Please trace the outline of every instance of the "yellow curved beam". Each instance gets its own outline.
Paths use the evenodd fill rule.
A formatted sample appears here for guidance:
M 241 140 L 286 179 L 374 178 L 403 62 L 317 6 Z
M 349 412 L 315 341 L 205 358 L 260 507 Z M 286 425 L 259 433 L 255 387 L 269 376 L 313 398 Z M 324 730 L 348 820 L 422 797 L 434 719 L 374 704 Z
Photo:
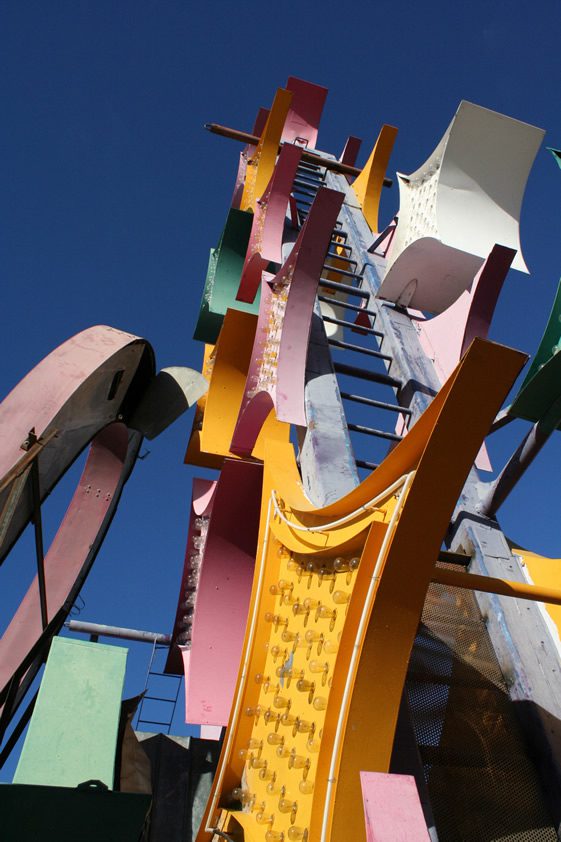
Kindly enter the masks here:
M 257 315 L 228 308 L 217 343 L 214 348 L 212 369 L 209 388 L 206 397 L 200 433 L 200 453 L 221 457 L 239 458 L 230 452 L 229 448 L 242 400 L 257 322 Z M 252 453 L 253 458 L 263 459 L 265 441 L 281 444 L 288 441 L 290 425 L 277 421 L 272 411 L 265 423 Z
M 523 354 L 477 339 L 448 383 L 404 441 L 360 487 L 334 505 L 315 511 L 308 502 L 304 511 L 290 510 L 287 500 L 296 475 L 293 452 L 285 447 L 267 447 L 261 527 L 250 611 L 233 708 L 221 759 L 198 840 L 206 840 L 220 808 L 243 805 L 243 822 L 264 838 L 267 829 L 287 839 L 290 826 L 309 832 L 309 842 L 365 838 L 359 770 L 387 771 L 409 655 L 440 545 L 461 488 L 483 437 L 526 358 Z M 376 512 L 362 510 L 355 514 L 364 531 L 349 538 L 348 525 L 354 522 L 356 505 L 373 499 L 377 487 Z M 283 497 L 283 517 L 293 520 L 291 527 L 275 513 L 271 495 Z M 325 544 L 310 556 L 309 543 L 323 534 Z M 301 504 L 305 499 L 301 487 L 293 495 Z M 294 529 L 296 522 L 305 529 L 324 528 L 313 532 Z M 335 514 L 346 523 L 333 525 Z M 294 550 L 284 543 L 285 536 L 293 542 Z
M 363 213 L 369 226 L 373 232 L 379 232 L 378 214 L 384 178 L 386 172 L 398 129 L 390 125 L 383 125 L 368 161 L 351 186 L 362 208 Z
M 292 92 L 278 88 L 262 134 L 252 157 L 248 160 L 244 187 L 240 203 L 240 211 L 254 210 L 255 203 L 264 193 L 274 170 L 283 129 L 292 99 Z

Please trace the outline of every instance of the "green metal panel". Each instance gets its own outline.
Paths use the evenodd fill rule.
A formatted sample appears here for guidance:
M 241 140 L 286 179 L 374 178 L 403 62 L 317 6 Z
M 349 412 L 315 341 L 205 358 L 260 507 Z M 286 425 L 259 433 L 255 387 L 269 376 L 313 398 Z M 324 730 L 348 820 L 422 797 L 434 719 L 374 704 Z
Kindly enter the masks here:
M 551 406 L 561 395 L 561 342 L 561 282 L 560 282 L 545 331 L 539 346 L 520 389 L 509 410 L 509 415 L 533 421 L 537 421 L 544 417 Z
M 126 648 L 55 637 L 52 643 L 36 704 L 14 778 L 14 783 L 74 787 L 87 780 L 99 780 L 109 787 L 113 787 L 115 756 L 127 653 Z
M 93 790 L 81 790 L 57 787 L 16 785 L 0 784 L 0 839 L 4 842 L 75 842 L 138 842 L 151 801 L 150 795 Z
M 235 209 L 230 209 L 222 236 L 216 249 L 211 249 L 208 268 L 198 321 L 195 329 L 194 338 L 208 344 L 215 344 L 227 309 L 232 308 L 257 314 L 259 310 L 259 293 L 252 304 L 237 301 L 236 297 L 238 290 L 253 220 L 253 214 Z

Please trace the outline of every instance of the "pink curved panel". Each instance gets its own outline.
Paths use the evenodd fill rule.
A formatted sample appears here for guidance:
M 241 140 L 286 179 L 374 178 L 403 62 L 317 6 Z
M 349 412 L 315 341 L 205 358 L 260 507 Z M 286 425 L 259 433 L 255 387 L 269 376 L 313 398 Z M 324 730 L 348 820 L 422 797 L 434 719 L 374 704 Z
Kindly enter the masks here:
M 231 204 L 231 208 L 239 209 L 245 181 L 248 157 L 252 154 L 253 146 L 248 145 L 240 152 L 238 169 Z M 252 133 L 256 136 L 261 136 L 270 112 L 267 108 L 261 107 L 258 112 L 253 128 Z
M 464 354 L 475 337 L 486 338 L 500 292 L 515 254 L 515 250 L 499 245 L 495 245 L 474 279 L 471 289 L 462 293 L 458 299 L 443 312 L 429 320 L 419 323 L 419 339 L 424 350 L 433 361 L 441 383 L 445 382 Z M 491 471 L 492 467 L 484 444 L 476 460 L 476 465 L 480 470 Z
M 331 235 L 344 197 L 343 193 L 322 188 L 318 193 L 291 253 L 275 277 L 266 276 L 263 281 L 257 329 L 241 407 L 230 447 L 231 452 L 241 455 L 250 455 L 262 425 L 273 405 L 279 420 L 304 426 L 306 422 L 304 399 L 306 361 L 312 315 L 319 281 Z
M 61 345 L 39 363 L 11 392 L 0 405 L 0 479 L 12 471 L 24 454 L 21 446 L 32 427 L 38 437 L 57 431 L 40 453 L 39 464 L 41 498 L 46 497 L 67 468 L 99 430 L 116 419 L 120 412 L 123 400 L 144 356 L 149 358 L 149 364 L 143 368 L 147 383 L 154 370 L 153 354 L 148 343 L 133 335 L 105 326 L 96 326 L 79 333 Z M 0 550 L 0 561 L 5 556 L 31 517 L 31 496 L 24 493 L 12 518 Z M 8 485 L 0 495 L 0 512 L 10 489 Z
M 474 279 L 471 289 L 462 293 L 460 297 L 442 313 L 419 324 L 420 341 L 428 355 L 434 359 L 435 367 L 442 383 L 448 378 L 475 337 L 486 338 L 501 289 L 515 254 L 515 250 L 499 245 L 495 245 Z
M 209 725 L 227 725 L 239 668 L 253 578 L 260 515 L 262 480 L 262 468 L 260 464 L 226 459 L 217 486 L 207 532 L 195 604 L 190 651 L 182 648 L 188 660 L 188 672 L 186 684 L 186 721 L 194 724 Z
M 269 262 L 282 263 L 282 241 L 286 214 L 293 183 L 303 150 L 295 145 L 286 145 L 282 148 L 270 181 L 264 194 L 256 203 L 253 222 L 238 292 L 237 300 L 252 303 L 260 286 L 262 273 Z
M 92 443 L 82 475 L 63 520 L 44 560 L 48 615 L 50 623 L 70 597 L 76 580 L 87 573 L 109 525 L 131 465 L 128 452 L 129 432 L 124 424 L 117 422 L 108 426 L 98 434 Z M 37 577 L 36 576 L 0 641 L 0 693 L 4 692 L 8 683 L 24 661 L 43 633 Z M 138 435 L 133 455 L 133 462 L 141 440 Z
M 306 141 L 306 146 L 310 148 L 316 148 L 319 125 L 328 89 L 294 77 L 289 77 L 286 87 L 293 95 L 291 105 L 282 134 L 282 140 L 289 143 Z

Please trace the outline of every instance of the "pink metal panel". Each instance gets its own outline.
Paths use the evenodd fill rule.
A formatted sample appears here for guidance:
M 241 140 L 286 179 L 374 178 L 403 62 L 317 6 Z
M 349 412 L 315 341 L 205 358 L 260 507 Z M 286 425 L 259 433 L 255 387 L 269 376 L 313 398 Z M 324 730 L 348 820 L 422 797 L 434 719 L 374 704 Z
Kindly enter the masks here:
M 307 141 L 305 145 L 309 148 L 316 148 L 319 125 L 328 89 L 294 77 L 289 77 L 286 87 L 293 95 L 290 109 L 288 113 L 281 139 L 287 143 Z
M 413 776 L 360 771 L 360 777 L 364 804 L 367 842 L 430 842 L 430 838 Z
M 153 374 L 152 352 L 148 343 L 130 334 L 105 326 L 96 326 L 83 331 L 65 342 L 40 362 L 11 392 L 0 405 L 0 479 L 12 470 L 23 455 L 22 445 L 32 427 L 38 437 L 57 429 L 57 434 L 40 453 L 39 462 L 41 497 L 45 498 L 74 459 L 102 428 L 116 419 L 129 386 L 137 370 L 143 354 L 148 354 L 151 362 L 146 368 L 146 384 Z M 13 517 L 0 550 L 0 562 L 29 520 L 31 512 L 29 495 L 23 495 Z M 9 491 L 9 486 L 0 496 L 0 512 Z
M 209 725 L 227 725 L 237 678 L 252 584 L 258 533 L 261 501 L 262 465 L 226 459 L 216 489 L 207 533 L 199 579 L 192 630 L 192 641 L 188 664 L 189 673 L 186 685 L 186 721 L 194 724 Z
M 241 456 L 250 454 L 263 423 L 274 405 L 278 420 L 305 426 L 304 388 L 307 352 L 313 309 L 319 280 L 333 228 L 344 197 L 342 193 L 322 188 L 318 193 L 291 253 L 282 268 L 272 280 L 264 279 L 256 335 L 242 402 L 230 449 Z
M 474 280 L 471 289 L 462 293 L 459 298 L 442 313 L 424 322 L 419 323 L 419 336 L 422 347 L 433 361 L 441 383 L 445 382 L 464 354 L 475 337 L 486 338 L 500 292 L 515 254 L 515 250 L 499 245 L 495 245 Z M 480 470 L 493 470 L 484 444 L 475 463 Z
M 282 263 L 282 239 L 288 203 L 296 171 L 302 155 L 302 149 L 292 145 L 284 145 L 281 151 L 270 181 L 264 194 L 256 203 L 253 222 L 238 292 L 237 300 L 252 303 L 260 286 L 262 273 L 270 261 Z
M 108 426 L 98 434 L 92 443 L 81 478 L 58 531 L 44 560 L 48 614 L 49 621 L 53 619 L 68 598 L 76 579 L 99 546 L 99 534 L 103 535 L 108 527 L 118 496 L 119 486 L 127 469 L 128 430 L 124 424 L 118 422 Z M 11 677 L 20 666 L 41 635 L 42 631 L 38 584 L 36 576 L 0 641 L 0 692 L 4 690 Z

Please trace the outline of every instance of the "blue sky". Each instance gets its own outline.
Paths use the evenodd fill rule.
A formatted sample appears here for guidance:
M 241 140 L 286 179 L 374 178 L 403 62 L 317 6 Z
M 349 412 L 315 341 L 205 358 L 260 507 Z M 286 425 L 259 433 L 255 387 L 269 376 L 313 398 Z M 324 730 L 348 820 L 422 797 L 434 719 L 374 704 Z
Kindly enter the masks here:
M 36 362 L 72 334 L 100 322 L 146 337 L 154 346 L 159 367 L 176 364 L 199 367 L 203 347 L 191 340 L 210 248 L 217 242 L 230 201 L 240 146 L 205 133 L 202 124 L 212 120 L 250 131 L 258 106 L 267 104 L 291 74 L 329 87 L 318 146 L 339 154 L 349 133 L 363 138 L 362 164 L 383 121 L 400 128 L 388 173 L 413 171 L 435 146 L 463 98 L 547 129 L 546 139 L 530 177 L 522 217 L 522 241 L 530 277 L 512 271 L 499 303 L 491 337 L 532 353 L 538 343 L 561 272 L 560 172 L 544 145 L 561 146 L 561 113 L 559 109 L 561 3 L 547 0 L 529 6 L 520 2 L 336 3 L 286 3 L 268 7 L 253 3 L 106 0 L 47 3 L 5 1 L 0 12 L 0 52 L 2 208 L 0 255 L 3 276 L 0 393 L 3 397 Z M 125 491 L 119 511 L 84 592 L 83 619 L 169 632 L 184 553 L 192 470 L 181 464 L 192 420 L 189 415 L 146 448 L 151 454 L 139 463 Z M 555 436 L 500 514 L 505 532 L 542 553 L 561 557 L 559 484 L 561 439 Z M 5 624 L 33 570 L 32 540 L 29 535 L 3 568 L 0 626 Z M 519 421 L 490 441 L 491 453 L 499 467 L 526 428 Z M 52 533 L 76 480 L 71 476 L 48 503 L 47 528 Z M 141 689 L 148 651 L 136 646 L 126 689 L 132 694 Z M 396 188 L 385 192 L 381 220 L 389 220 L 398 202 Z

